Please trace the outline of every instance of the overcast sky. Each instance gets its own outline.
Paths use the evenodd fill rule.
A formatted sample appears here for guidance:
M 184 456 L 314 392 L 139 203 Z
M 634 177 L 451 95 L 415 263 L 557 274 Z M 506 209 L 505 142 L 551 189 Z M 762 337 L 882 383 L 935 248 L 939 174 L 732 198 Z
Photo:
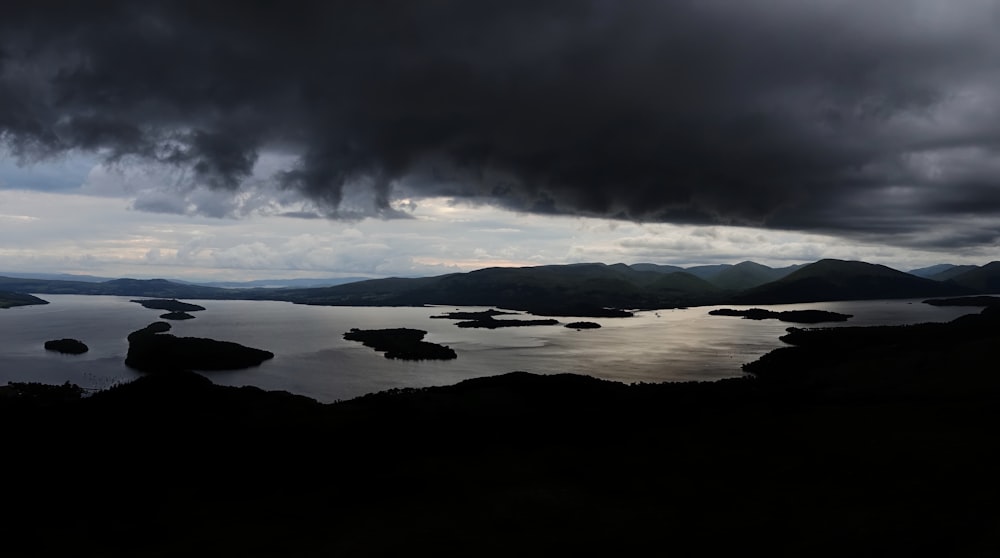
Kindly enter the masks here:
M 188 1 L 6 1 L 0 25 L 0 270 L 71 272 L 113 276 L 242 279 L 282 277 L 421 275 L 489 266 L 579 262 L 734 263 L 747 259 L 778 266 L 830 257 L 866 260 L 904 269 L 941 262 L 982 264 L 1000 257 L 1000 1 L 879 0 L 463 1 L 192 2 Z

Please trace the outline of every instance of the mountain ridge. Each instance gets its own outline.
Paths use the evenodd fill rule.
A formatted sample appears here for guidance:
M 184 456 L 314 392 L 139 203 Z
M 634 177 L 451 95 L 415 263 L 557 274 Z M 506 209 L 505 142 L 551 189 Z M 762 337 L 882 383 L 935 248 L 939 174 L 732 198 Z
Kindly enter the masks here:
M 606 316 L 606 309 L 628 310 L 728 304 L 768 304 L 836 300 L 894 298 L 924 298 L 985 293 L 984 289 L 1000 288 L 1000 261 L 974 268 L 947 281 L 937 281 L 868 262 L 825 259 L 813 263 L 774 268 L 746 260 L 734 265 L 694 266 L 694 273 L 676 266 L 593 262 L 525 267 L 493 267 L 429 277 L 368 279 L 326 287 L 284 288 L 222 288 L 157 279 L 114 279 L 102 282 L 52 280 L 0 277 L 0 290 L 23 293 L 140 296 L 159 298 L 271 300 L 317 305 L 348 306 L 414 306 L 427 305 L 494 306 L 546 315 Z
M 749 304 L 774 304 L 845 300 L 858 300 L 892 298 L 916 298 L 973 294 L 973 290 L 953 283 L 944 283 L 916 276 L 881 265 L 858 261 L 824 259 L 803 267 L 776 281 L 750 289 L 734 297 L 733 302 Z

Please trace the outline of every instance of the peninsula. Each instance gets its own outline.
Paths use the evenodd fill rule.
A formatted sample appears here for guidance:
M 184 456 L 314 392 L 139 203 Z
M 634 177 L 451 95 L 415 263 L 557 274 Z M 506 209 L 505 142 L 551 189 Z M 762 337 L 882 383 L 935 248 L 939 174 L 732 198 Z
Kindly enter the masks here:
M 959 306 L 982 307 L 1000 305 L 1000 297 L 980 295 L 982 296 L 974 296 L 950 298 L 941 298 L 924 300 L 923 303 L 935 306 Z
M 48 304 L 48 301 L 29 294 L 4 291 L 0 291 L 0 309 L 10 308 L 19 306 L 38 305 Z

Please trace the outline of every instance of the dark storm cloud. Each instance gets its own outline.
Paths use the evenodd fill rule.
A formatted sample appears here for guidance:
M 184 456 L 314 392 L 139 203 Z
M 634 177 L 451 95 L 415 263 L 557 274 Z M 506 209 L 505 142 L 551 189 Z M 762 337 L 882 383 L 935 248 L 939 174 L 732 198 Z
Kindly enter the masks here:
M 345 1 L 318 2 L 6 2 L 0 26 L 0 132 L 11 151 L 28 161 L 73 149 L 95 150 L 112 159 L 132 157 L 188 167 L 197 183 L 224 190 L 239 190 L 264 150 L 292 153 L 298 163 L 272 177 L 282 187 L 302 193 L 334 216 L 345 202 L 345 185 L 370 188 L 374 212 L 389 216 L 393 196 L 451 195 L 532 212 L 595 215 L 637 220 L 736 224 L 891 235 L 917 232 L 929 222 L 948 227 L 952 217 L 997 213 L 1000 110 L 996 4 L 984 1 L 949 2 L 886 0 L 807 2 L 787 0 L 725 1 Z

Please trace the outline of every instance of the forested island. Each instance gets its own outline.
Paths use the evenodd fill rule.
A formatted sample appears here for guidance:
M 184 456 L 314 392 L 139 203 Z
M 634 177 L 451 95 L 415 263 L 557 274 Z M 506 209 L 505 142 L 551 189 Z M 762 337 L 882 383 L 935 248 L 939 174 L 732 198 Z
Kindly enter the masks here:
M 89 351 L 89 347 L 84 343 L 76 339 L 66 338 L 62 339 L 52 340 L 44 342 L 44 348 L 50 351 L 59 352 L 65 354 L 72 354 L 76 355 L 85 353 Z
M 176 320 L 180 321 L 194 319 L 194 316 L 186 312 L 169 312 L 158 316 L 162 319 L 171 320 Z
M 130 301 L 139 304 L 146 308 L 150 309 L 165 310 L 174 313 L 189 312 L 204 311 L 205 307 L 195 304 L 179 301 L 175 299 L 142 299 Z
M 774 311 L 758 308 L 754 308 L 742 310 L 724 308 L 709 311 L 709 315 L 730 316 L 736 316 L 754 320 L 776 319 L 780 321 L 795 323 L 845 322 L 853 315 L 821 310 L 806 310 Z
M 367 330 L 353 328 L 343 335 L 344 339 L 359 342 L 380 352 L 384 352 L 385 358 L 407 360 L 449 360 L 457 358 L 457 353 L 448 346 L 422 341 L 427 331 L 407 328 L 398 328 Z
M 548 318 L 542 319 L 498 319 L 491 317 L 466 321 L 461 321 L 455 324 L 458 328 L 479 328 L 492 329 L 514 327 L 549 326 L 560 324 L 557 320 Z
M 505 312 L 494 309 L 483 311 L 472 312 L 462 311 L 449 312 L 442 315 L 432 316 L 432 318 L 443 319 L 462 320 L 455 324 L 459 328 L 475 328 L 494 329 L 501 328 L 558 325 L 558 321 L 554 319 L 497 319 L 496 316 L 503 315 L 518 315 L 517 313 Z
M 565 325 L 566 328 L 581 330 L 584 329 L 597 329 L 602 328 L 600 324 L 594 322 L 584 321 L 579 321 L 577 322 L 572 322 Z
M 165 333 L 172 328 L 168 322 L 155 322 L 144 328 L 133 332 L 127 336 L 129 344 L 125 364 L 131 368 L 145 372 L 169 372 L 179 370 L 195 370 L 204 371 L 241 369 L 256 366 L 274 357 L 272 352 L 244 346 L 237 343 L 203 338 L 187 337 L 178 337 Z
M 479 320 L 490 319 L 500 315 L 518 315 L 518 313 L 501 311 L 493 309 L 482 311 L 456 311 L 448 312 L 444 314 L 431 316 L 432 319 L 470 320 L 472 321 Z

